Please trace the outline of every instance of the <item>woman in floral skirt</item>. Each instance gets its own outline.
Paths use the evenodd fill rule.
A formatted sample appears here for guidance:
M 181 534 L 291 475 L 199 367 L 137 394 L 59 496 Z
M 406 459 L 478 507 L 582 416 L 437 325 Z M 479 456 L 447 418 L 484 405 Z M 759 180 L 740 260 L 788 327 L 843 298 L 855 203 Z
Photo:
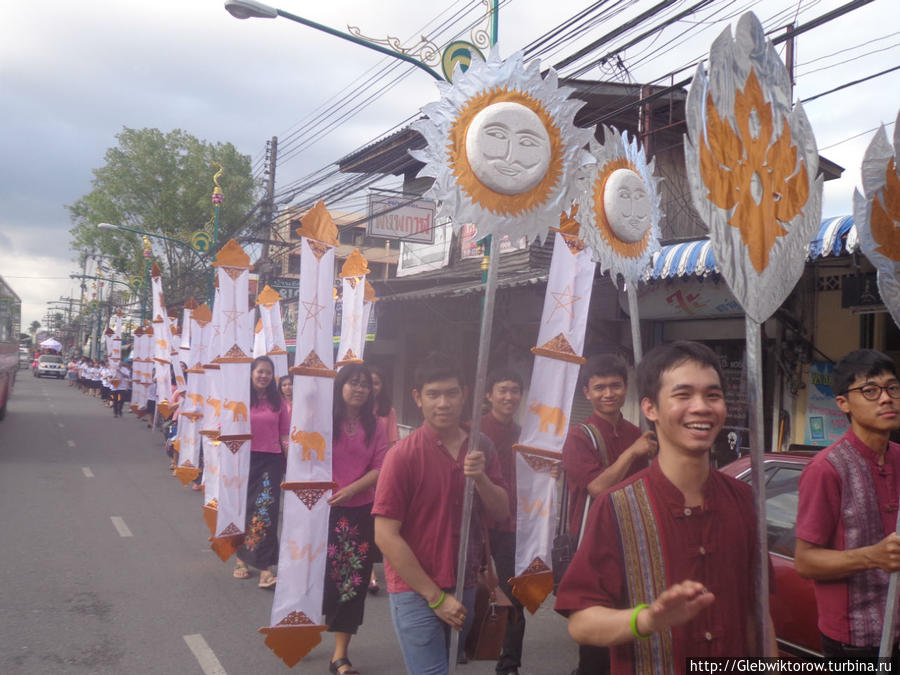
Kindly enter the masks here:
M 372 554 L 374 550 L 374 521 L 371 511 L 377 479 L 388 446 L 383 423 L 375 417 L 371 373 L 363 364 L 348 364 L 341 369 L 335 380 L 333 431 L 332 477 L 337 486 L 328 501 L 331 507 L 323 612 L 330 632 L 335 632 L 335 646 L 329 670 L 336 675 L 352 675 L 356 673 L 348 657 L 349 642 L 363 621 L 365 599 L 372 567 Z
M 283 454 L 289 441 L 290 411 L 279 392 L 274 375 L 274 365 L 269 357 L 261 356 L 254 360 L 251 367 L 250 422 L 252 434 L 244 542 L 237 552 L 238 561 L 233 576 L 239 579 L 248 579 L 250 566 L 260 569 L 259 588 L 272 588 L 276 582 L 275 572 L 278 554 L 277 529 L 280 509 L 281 487 L 284 470 Z

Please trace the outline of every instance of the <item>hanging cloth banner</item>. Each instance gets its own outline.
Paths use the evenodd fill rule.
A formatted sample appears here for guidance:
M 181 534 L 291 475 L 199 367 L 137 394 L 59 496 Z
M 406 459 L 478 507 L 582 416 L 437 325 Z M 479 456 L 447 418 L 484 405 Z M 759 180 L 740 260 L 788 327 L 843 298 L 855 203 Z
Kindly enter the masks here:
M 363 317 L 364 337 L 363 346 L 369 340 L 368 329 L 371 313 L 378 299 L 376 296 L 375 289 L 368 280 L 366 280 L 364 294 Z M 360 358 L 363 358 L 363 354 L 360 352 Z M 374 340 L 374 335 L 370 338 Z
M 342 280 L 342 308 L 340 341 L 337 353 L 338 357 L 336 366 L 340 367 L 352 363 L 361 363 L 365 342 L 366 328 L 365 305 L 366 277 L 370 272 L 367 266 L 367 261 L 358 249 L 354 249 L 343 265 L 339 276 Z
M 222 352 L 218 358 L 221 407 L 219 421 L 217 512 L 216 531 L 211 539 L 213 550 L 226 562 L 243 542 L 246 511 L 246 501 L 250 462 L 251 431 L 249 411 L 250 403 L 250 366 L 252 362 L 251 315 L 248 309 L 250 260 L 247 255 L 233 238 L 217 254 L 216 261 L 219 295 L 217 302 L 222 305 L 219 336 Z
M 517 496 L 515 577 L 511 580 L 513 593 L 531 613 L 535 612 L 553 588 L 551 551 L 555 530 L 557 503 L 557 482 L 550 474 L 550 468 L 561 460 L 581 363 L 595 267 L 591 250 L 577 239 L 578 224 L 570 220 L 564 229 L 571 234 L 558 232 L 555 239 L 537 344 L 532 350 L 535 360 L 529 389 L 530 395 L 518 444 L 514 445 Z
M 131 410 L 136 414 L 142 415 L 146 409 L 150 384 L 152 380 L 152 359 L 150 355 L 150 346 L 152 342 L 152 329 L 148 322 L 134 332 L 133 383 Z
M 326 629 L 322 612 L 330 508 L 324 496 L 336 486 L 332 479 L 332 437 L 333 365 L 334 351 L 332 333 L 334 317 L 334 248 L 337 244 L 337 229 L 321 200 L 302 220 L 302 225 L 297 231 L 301 236 L 301 274 L 297 331 L 297 365 L 290 370 L 295 375 L 291 425 L 291 436 L 284 484 L 283 519 L 280 543 L 278 577 L 269 626 L 259 629 L 266 637 L 265 644 L 291 668 L 321 641 L 321 632 Z
M 221 403 L 220 395 L 221 387 L 221 378 L 220 367 L 217 362 L 221 349 L 222 303 L 220 299 L 220 291 L 217 285 L 212 312 L 212 322 L 209 329 L 210 338 L 207 349 L 207 362 L 203 364 L 205 393 L 203 416 L 199 433 L 203 436 L 202 450 L 204 458 L 203 484 L 204 490 L 204 504 L 203 508 L 204 518 L 211 535 L 215 535 L 218 503 L 219 452 L 221 445 L 218 440 Z
M 266 336 L 265 336 L 263 323 L 261 318 L 258 319 L 254 330 L 253 353 L 254 359 L 266 355 Z
M 171 414 L 172 410 L 169 406 L 169 400 L 172 394 L 171 375 L 171 345 L 173 340 L 163 294 L 160 268 L 155 263 L 151 271 L 151 288 L 152 310 L 154 379 L 156 383 L 156 406 L 160 415 L 167 419 Z
M 207 305 L 203 305 L 191 311 L 189 334 L 191 338 L 188 352 L 184 357 L 189 367 L 186 373 L 186 388 L 180 409 L 177 444 L 179 453 L 178 464 L 175 470 L 176 477 L 186 486 L 199 476 L 201 440 L 200 430 L 205 402 L 205 372 L 202 365 L 206 357 L 206 351 L 210 335 L 211 313 Z
M 118 371 L 121 361 L 122 318 L 121 311 L 115 316 L 113 335 L 111 339 L 111 349 L 109 353 L 110 369 L 114 372 Z
M 288 374 L 288 355 L 284 333 L 280 302 L 282 298 L 279 293 L 267 285 L 257 297 L 257 303 L 260 313 L 260 318 L 262 322 L 265 342 L 265 354 L 273 361 L 275 377 L 278 379 Z
M 748 12 L 739 18 L 733 39 L 728 27 L 715 40 L 710 50 L 709 73 L 703 63 L 697 67 L 684 108 L 688 133 L 685 139 L 686 173 L 694 206 L 708 227 L 712 250 L 723 278 L 745 312 L 748 396 L 750 417 L 751 481 L 754 487 L 758 543 L 755 616 L 758 653 L 768 653 L 775 645 L 768 645 L 769 594 L 764 462 L 761 324 L 782 305 L 804 270 L 808 247 L 820 224 L 823 177 L 818 176 L 818 154 L 812 129 L 800 103 L 791 107 L 791 79 L 756 15 Z

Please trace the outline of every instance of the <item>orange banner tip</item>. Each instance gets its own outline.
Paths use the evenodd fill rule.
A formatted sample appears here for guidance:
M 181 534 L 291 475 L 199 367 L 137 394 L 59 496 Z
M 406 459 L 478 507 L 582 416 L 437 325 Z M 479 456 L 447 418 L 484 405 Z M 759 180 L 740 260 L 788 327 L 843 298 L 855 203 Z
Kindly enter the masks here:
M 321 634 L 328 627 L 320 625 L 284 625 L 286 626 L 264 627 L 259 629 L 260 633 L 266 635 L 265 643 L 288 667 L 292 667 L 302 659 L 314 648 L 321 643 Z
M 535 613 L 549 594 L 553 591 L 553 571 L 547 570 L 539 573 L 528 573 L 510 579 L 513 594 L 531 614 Z

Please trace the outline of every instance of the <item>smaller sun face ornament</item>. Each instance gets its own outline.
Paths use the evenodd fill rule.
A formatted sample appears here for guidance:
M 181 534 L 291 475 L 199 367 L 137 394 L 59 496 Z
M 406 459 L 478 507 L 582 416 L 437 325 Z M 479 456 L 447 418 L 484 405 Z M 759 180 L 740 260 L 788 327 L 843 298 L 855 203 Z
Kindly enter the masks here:
M 440 214 L 450 218 L 456 232 L 466 223 L 475 223 L 479 239 L 487 235 L 508 236 L 515 240 L 525 237 L 532 239 L 546 237 L 549 227 L 570 204 L 576 174 L 583 161 L 582 147 L 588 143 L 591 131 L 574 127 L 574 114 L 585 103 L 567 98 L 571 90 L 557 87 L 557 76 L 552 70 L 543 78 L 537 61 L 524 65 L 521 52 L 501 61 L 495 48 L 487 61 L 474 58 L 465 72 L 455 72 L 452 83 L 438 83 L 442 99 L 423 108 L 427 118 L 412 124 L 428 141 L 425 150 L 410 151 L 414 157 L 426 163 L 419 175 L 435 177 L 429 196 L 440 202 Z
M 603 204 L 610 227 L 618 238 L 627 243 L 639 242 L 651 227 L 651 207 L 649 190 L 640 175 L 633 170 L 624 168 L 614 170 L 607 180 L 603 197 Z
M 604 144 L 591 140 L 590 151 L 596 163 L 588 177 L 588 186 L 577 198 L 582 226 L 580 232 L 603 271 L 609 270 L 614 279 L 620 273 L 627 283 L 637 283 L 655 251 L 659 249 L 659 224 L 661 213 L 658 186 L 660 179 L 655 176 L 653 162 L 648 164 L 644 153 L 635 140 L 629 142 L 626 136 L 613 128 L 604 126 Z

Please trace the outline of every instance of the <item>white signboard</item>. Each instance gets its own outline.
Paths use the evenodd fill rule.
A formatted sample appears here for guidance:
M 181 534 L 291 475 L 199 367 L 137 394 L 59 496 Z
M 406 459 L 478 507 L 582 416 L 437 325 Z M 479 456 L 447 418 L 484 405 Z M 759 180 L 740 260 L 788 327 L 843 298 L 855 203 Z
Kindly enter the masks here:
M 367 236 L 431 244 L 435 242 L 434 224 L 435 202 L 428 200 L 412 200 L 408 197 L 401 195 L 369 194 Z
M 435 240 L 433 244 L 417 244 L 405 242 L 401 242 L 400 251 L 396 274 L 399 277 L 407 276 L 427 271 L 437 270 L 448 265 L 452 234 L 449 219 L 441 224 L 437 224 L 434 228 Z

